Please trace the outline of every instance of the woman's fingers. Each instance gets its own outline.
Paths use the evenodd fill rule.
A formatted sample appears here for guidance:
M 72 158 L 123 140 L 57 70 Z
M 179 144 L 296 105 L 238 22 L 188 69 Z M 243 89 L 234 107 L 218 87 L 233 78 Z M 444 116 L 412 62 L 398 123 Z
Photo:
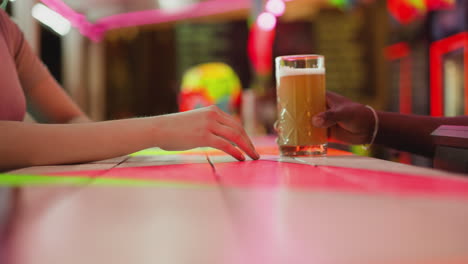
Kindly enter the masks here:
M 327 113 L 325 112 L 323 112 L 316 115 L 312 118 L 312 123 L 315 127 L 322 128 L 326 128 L 336 125 L 336 121 L 331 120 L 327 119 Z
M 319 127 L 327 128 L 337 124 L 338 122 L 342 122 L 353 121 L 349 119 L 350 112 L 342 108 L 334 108 L 318 114 L 316 115 L 312 118 L 312 122 L 314 126 Z
M 227 153 L 235 158 L 240 161 L 244 161 L 245 157 L 240 150 L 233 146 L 230 142 L 223 138 L 219 136 L 213 134 L 209 140 L 209 145 L 214 148 L 221 150 Z
M 208 130 L 208 136 L 203 141 L 207 142 L 208 145 L 224 151 L 239 160 L 246 160 L 241 151 L 232 144 L 235 144 L 243 151 L 253 159 L 258 159 L 259 157 L 251 141 L 240 123 L 236 121 L 229 115 L 214 105 L 212 105 L 201 110 L 204 116 L 203 120 L 205 121 L 203 127 Z
M 254 146 L 241 124 L 235 120 L 229 115 L 221 110 L 219 110 L 220 114 L 218 120 L 224 128 L 220 126 L 220 129 L 226 134 L 220 136 L 227 137 L 224 136 L 230 134 L 231 138 L 227 138 L 237 145 L 249 155 L 253 159 L 259 159 L 259 155 L 256 151 Z M 231 131 L 226 131 L 226 127 L 231 129 Z M 237 138 L 237 134 L 241 136 L 241 139 Z M 230 139 L 232 138 L 236 139 L 238 142 Z
M 238 129 L 218 123 L 218 125 L 214 127 L 212 132 L 216 135 L 225 139 L 230 142 L 234 143 L 235 144 L 248 155 L 253 159 L 258 159 L 259 155 L 256 153 L 255 149 L 248 138 L 246 139 Z

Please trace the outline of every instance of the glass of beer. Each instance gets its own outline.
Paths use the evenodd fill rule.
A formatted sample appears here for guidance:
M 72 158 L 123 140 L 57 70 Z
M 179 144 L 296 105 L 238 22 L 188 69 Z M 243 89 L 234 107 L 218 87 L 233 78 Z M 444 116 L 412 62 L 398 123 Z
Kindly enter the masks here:
M 282 156 L 308 156 L 325 155 L 327 151 L 327 129 L 323 128 L 317 128 L 312 125 L 312 117 L 317 114 L 326 110 L 325 68 L 324 57 L 320 55 L 293 55 L 289 56 L 276 57 L 277 106 L 278 110 L 278 119 L 275 124 L 275 128 L 278 133 L 277 142 Z

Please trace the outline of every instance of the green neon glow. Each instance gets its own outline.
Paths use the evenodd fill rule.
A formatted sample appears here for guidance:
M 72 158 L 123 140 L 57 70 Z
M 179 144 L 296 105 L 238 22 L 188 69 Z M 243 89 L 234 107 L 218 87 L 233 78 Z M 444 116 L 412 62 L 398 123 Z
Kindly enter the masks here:
M 171 181 L 130 179 L 123 179 L 111 178 L 95 177 L 97 178 L 82 176 L 71 176 L 73 177 L 65 176 L 63 177 L 57 176 L 14 174 L 0 174 L 0 186 L 16 187 L 27 186 L 53 185 L 84 186 L 119 186 L 128 187 L 132 186 L 139 187 L 137 186 L 148 187 L 163 187 L 194 188 L 207 186 L 206 184 L 198 183 L 188 183 L 175 181 Z
M 130 156 L 149 156 L 168 155 L 175 155 L 184 154 L 197 153 L 201 153 L 203 156 L 202 152 L 213 151 L 216 149 L 208 147 L 203 147 L 201 148 L 196 148 L 191 150 L 181 151 L 168 151 L 157 148 L 154 148 L 146 149 L 130 154 Z
M 426 2 L 423 0 L 409 0 L 410 4 L 414 6 L 413 7 L 417 8 L 420 11 L 426 11 L 427 7 L 426 6 Z
M 355 154 L 357 155 L 364 156 L 370 156 L 370 150 L 367 150 L 362 147 L 362 145 L 351 145 L 350 147 L 350 151 Z
M 10 0 L 2 0 L 4 1 L 0 4 L 0 8 L 5 10 L 9 1 Z
M 348 1 L 346 0 L 330 0 L 330 3 L 335 6 L 342 8 L 346 6 L 348 3 Z
M 89 179 L 78 177 L 57 177 L 34 175 L 24 175 L 4 174 L 0 174 L 0 186 L 14 186 L 37 185 L 51 185 L 55 184 L 72 185 L 79 185 L 88 184 L 91 180 Z

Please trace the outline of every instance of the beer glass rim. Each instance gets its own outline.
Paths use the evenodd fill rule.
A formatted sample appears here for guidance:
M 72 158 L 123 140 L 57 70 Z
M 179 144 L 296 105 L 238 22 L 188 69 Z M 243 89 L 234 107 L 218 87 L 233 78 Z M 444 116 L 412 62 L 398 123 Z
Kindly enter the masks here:
M 307 60 L 320 59 L 324 59 L 324 57 L 323 55 L 315 54 L 300 54 L 298 55 L 285 55 L 276 57 L 276 61 L 283 60 Z

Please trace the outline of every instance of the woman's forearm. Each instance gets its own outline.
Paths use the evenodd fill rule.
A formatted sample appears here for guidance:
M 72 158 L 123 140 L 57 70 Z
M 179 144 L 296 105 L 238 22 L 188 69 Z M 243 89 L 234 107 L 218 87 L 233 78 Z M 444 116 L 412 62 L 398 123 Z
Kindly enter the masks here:
M 212 106 L 185 112 L 153 117 L 89 123 L 69 124 L 37 124 L 9 121 L 0 121 L 0 170 L 27 166 L 72 163 L 100 160 L 127 154 L 146 148 L 156 146 L 166 150 L 185 150 L 200 147 L 212 147 L 224 151 L 239 160 L 246 160 L 241 150 L 254 159 L 260 158 L 252 143 L 239 122 L 215 106 Z
M 84 115 L 81 115 L 74 117 L 66 122 L 66 123 L 71 124 L 85 123 L 93 121 L 90 118 L 83 114 Z
M 27 166 L 84 162 L 104 159 L 123 155 L 153 146 L 155 135 L 153 118 L 140 118 L 92 123 L 70 124 L 33 124 L 21 122 L 5 121 L 0 121 L 1 136 L 0 141 L 0 169 L 8 169 Z
M 435 146 L 431 133 L 441 125 L 468 125 L 468 116 L 454 117 L 435 117 L 415 115 L 403 115 L 398 113 L 380 112 L 378 114 L 380 120 L 379 131 L 376 138 L 376 143 L 400 150 L 414 153 L 430 157 L 434 156 Z

